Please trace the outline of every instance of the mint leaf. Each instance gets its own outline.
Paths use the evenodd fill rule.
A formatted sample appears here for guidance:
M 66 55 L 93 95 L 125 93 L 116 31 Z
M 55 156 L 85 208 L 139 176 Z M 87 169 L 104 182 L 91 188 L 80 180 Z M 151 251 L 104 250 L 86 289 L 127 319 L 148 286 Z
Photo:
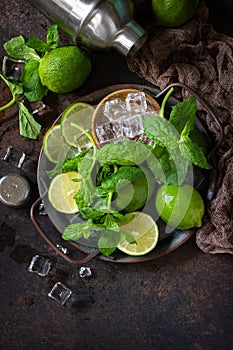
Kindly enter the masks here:
M 121 230 L 120 233 L 120 243 L 126 240 L 130 243 L 132 243 L 130 244 L 136 243 L 135 238 L 132 233 L 129 232 L 125 230 Z
M 191 95 L 191 97 L 173 106 L 170 115 L 169 122 L 175 127 L 179 134 L 182 132 L 187 122 L 189 123 L 189 127 L 193 127 L 196 119 L 197 106 L 195 97 Z
M 55 166 L 52 170 L 47 170 L 46 173 L 49 177 L 51 179 L 62 172 L 63 162 L 63 160 L 60 160 Z
M 66 227 L 62 236 L 63 239 L 66 240 L 71 240 L 75 241 L 82 237 L 87 238 L 90 236 L 91 230 L 89 225 L 85 223 L 74 223 L 76 224 L 71 224 Z
M 53 49 L 57 47 L 58 45 L 59 36 L 58 33 L 58 27 L 57 25 L 53 25 L 49 27 L 46 36 L 46 42 L 37 37 L 34 36 L 30 37 L 29 38 L 26 42 L 26 45 L 31 48 L 42 53 L 44 53 L 48 51 L 49 49 Z
M 22 36 L 18 36 L 13 38 L 4 44 L 3 46 L 8 55 L 12 57 L 17 59 L 21 59 L 27 61 L 34 60 L 38 60 L 41 58 L 40 57 L 33 48 L 28 47 L 25 42 L 24 38 Z
M 139 165 L 145 161 L 150 155 L 150 150 L 144 144 L 135 142 L 125 141 L 121 144 L 113 143 L 107 144 L 96 152 L 96 160 L 100 162 L 100 165 L 104 165 L 105 163 L 109 163 L 113 164 L 116 159 L 118 165 L 121 159 L 122 161 L 122 165 L 132 163 Z
M 188 159 L 192 159 L 191 160 L 194 165 L 201 167 L 199 168 L 211 169 L 212 167 L 208 162 L 203 151 L 203 149 L 196 144 L 192 142 L 192 141 L 187 135 L 179 145 L 180 150 L 184 158 Z
M 73 158 L 69 158 L 65 159 L 63 163 L 62 170 L 63 173 L 73 171 L 78 171 L 79 173 L 79 167 L 86 154 L 88 151 L 89 150 L 85 150 Z
M 148 165 L 152 172 L 159 182 L 177 186 L 181 184 L 185 180 L 190 162 L 182 156 L 180 151 L 177 147 L 173 149 L 169 149 L 156 145 L 156 149 L 152 151 L 154 156 L 149 159 Z
M 59 36 L 58 31 L 58 27 L 55 23 L 54 25 L 50 26 L 47 32 L 46 39 L 48 49 L 49 48 L 53 49 L 57 47 L 58 45 Z
M 173 148 L 176 147 L 179 139 L 179 136 L 176 130 L 173 125 L 170 124 L 166 119 L 159 116 L 149 116 L 151 117 L 147 117 L 143 118 L 143 125 L 145 132 L 149 138 L 150 138 L 161 145 L 169 148 Z
M 106 256 L 108 256 L 114 252 L 116 248 L 120 241 L 120 233 L 115 231 L 109 230 L 105 230 L 107 231 L 100 232 L 100 236 L 98 242 L 98 248 L 101 253 Z
M 11 82 L 5 78 L 3 74 L 0 73 L 0 77 L 6 84 L 9 88 L 11 92 L 12 96 L 11 102 L 10 100 L 6 105 L 0 107 L 0 111 L 1 111 L 13 105 L 23 93 L 23 87 L 21 83 L 15 82 Z
M 173 171 L 167 175 L 166 182 L 167 184 L 176 185 L 181 185 L 185 180 L 189 167 L 191 164 L 190 158 L 187 159 L 183 157 L 183 155 L 180 150 L 179 147 L 174 148 L 176 149 L 171 149 L 169 152 L 171 169 L 173 169 Z
M 118 185 L 120 181 L 124 180 L 131 183 L 143 175 L 143 171 L 138 167 L 132 167 L 122 166 L 118 171 L 114 173 L 106 179 L 101 183 L 101 187 L 104 191 L 111 192 L 115 192 Z
M 28 37 L 30 38 L 26 41 L 26 45 L 31 48 L 37 51 L 42 52 L 46 52 L 48 48 L 48 46 L 44 41 L 37 37 L 31 36 L 33 37 Z
M 24 94 L 30 102 L 34 102 L 40 100 L 46 95 L 48 90 L 47 87 L 43 86 L 41 82 L 38 69 L 39 67 L 39 61 L 31 60 L 25 64 L 22 74 L 22 81 L 24 89 Z
M 19 119 L 20 135 L 24 136 L 29 138 L 36 139 L 41 129 L 41 125 L 35 121 L 35 120 L 28 110 L 21 101 L 20 103 L 19 101 Z
M 104 218 L 104 223 L 103 223 L 105 227 L 109 229 L 114 230 L 114 232 L 119 231 L 120 231 L 120 227 L 119 226 L 114 219 L 114 217 L 110 214 L 112 213 L 107 213 Z

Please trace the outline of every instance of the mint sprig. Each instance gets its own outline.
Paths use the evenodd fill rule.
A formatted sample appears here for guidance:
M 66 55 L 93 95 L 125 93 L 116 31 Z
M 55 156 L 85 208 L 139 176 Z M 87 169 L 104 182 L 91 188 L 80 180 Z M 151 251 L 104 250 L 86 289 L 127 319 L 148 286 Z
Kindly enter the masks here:
M 13 98 L 6 104 L 0 107 L 0 112 L 10 107 L 17 102 L 19 107 L 19 123 L 20 135 L 30 138 L 36 139 L 41 129 L 41 125 L 37 123 L 22 101 L 23 97 L 26 97 L 29 102 L 41 101 L 48 91 L 48 88 L 42 85 L 39 74 L 39 65 L 41 54 L 44 54 L 48 51 L 57 47 L 59 38 L 58 35 L 58 29 L 57 25 L 53 25 L 48 28 L 46 36 L 46 42 L 36 37 L 30 37 L 26 42 L 22 35 L 12 38 L 3 45 L 6 52 L 10 57 L 25 61 L 25 63 L 22 74 L 22 81 L 18 82 L 15 80 L 11 81 L 0 72 L 0 78 L 2 78 L 9 88 Z
M 23 37 L 22 36 L 18 36 L 13 38 L 6 42 L 3 46 L 8 55 L 13 58 L 27 61 L 34 60 L 40 60 L 40 56 L 38 55 L 34 49 L 27 46 Z
M 197 109 L 195 96 L 191 96 L 190 98 L 173 106 L 168 120 L 160 115 L 142 119 L 145 132 L 147 136 L 155 141 L 156 145 L 153 151 L 155 158 L 149 161 L 149 166 L 158 180 L 167 184 L 176 185 L 180 185 L 184 182 L 191 164 L 207 169 L 212 169 L 211 165 L 208 163 L 202 148 L 197 145 L 189 136 L 190 132 L 195 128 L 196 114 Z M 167 94 L 168 96 L 170 93 L 170 89 Z M 164 102 L 163 104 L 163 111 L 164 109 Z

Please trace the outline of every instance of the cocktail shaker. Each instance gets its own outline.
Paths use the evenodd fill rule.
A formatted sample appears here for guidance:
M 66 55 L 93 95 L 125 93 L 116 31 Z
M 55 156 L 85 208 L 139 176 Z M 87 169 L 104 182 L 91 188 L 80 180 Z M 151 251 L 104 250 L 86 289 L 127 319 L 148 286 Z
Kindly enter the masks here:
M 133 8 L 131 0 L 28 0 L 31 4 L 44 14 L 50 20 L 58 25 L 62 30 L 71 36 L 76 46 L 80 43 L 95 50 L 108 49 L 112 47 L 125 56 L 133 56 L 142 46 L 146 39 L 147 35 L 144 29 L 133 20 Z

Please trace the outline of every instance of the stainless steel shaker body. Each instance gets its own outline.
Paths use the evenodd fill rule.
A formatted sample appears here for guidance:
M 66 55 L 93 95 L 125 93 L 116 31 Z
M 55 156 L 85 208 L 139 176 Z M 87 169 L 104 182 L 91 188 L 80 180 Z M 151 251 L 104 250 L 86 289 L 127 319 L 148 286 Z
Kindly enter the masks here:
M 147 35 L 144 29 L 133 20 L 132 4 L 130 0 L 27 0 L 53 22 L 58 24 L 62 30 L 72 37 L 75 44 L 81 43 L 93 49 L 98 50 L 107 49 L 112 47 L 125 56 L 133 56 L 139 50 L 146 40 Z

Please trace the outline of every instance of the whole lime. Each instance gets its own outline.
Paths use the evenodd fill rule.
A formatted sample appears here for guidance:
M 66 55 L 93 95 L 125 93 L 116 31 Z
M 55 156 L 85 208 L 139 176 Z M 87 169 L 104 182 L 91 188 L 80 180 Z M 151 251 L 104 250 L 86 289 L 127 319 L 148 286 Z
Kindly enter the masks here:
M 184 229 L 189 229 L 195 227 L 200 227 L 202 224 L 202 220 L 204 213 L 204 203 L 202 198 L 198 191 L 188 184 L 184 184 L 180 186 L 167 185 L 165 184 L 160 186 L 156 194 L 155 202 L 155 206 L 158 213 L 162 220 L 169 224 L 171 226 L 175 228 Z
M 54 49 L 48 52 L 40 59 L 39 70 L 39 74 L 41 81 L 42 85 L 46 86 L 50 91 L 57 93 L 64 93 L 69 92 L 74 90 L 83 84 L 86 80 L 90 73 L 92 67 L 90 59 L 86 53 L 78 47 L 74 46 L 62 46 Z
M 142 174 L 133 182 L 121 187 L 117 188 L 117 196 L 115 200 L 115 204 L 118 210 L 121 210 L 125 212 L 133 212 L 138 210 L 145 206 L 145 205 L 150 198 L 153 192 L 154 188 L 154 181 L 149 171 L 143 171 L 142 169 Z
M 168 27 L 174 27 L 178 26 L 187 22 L 194 16 L 198 6 L 200 0 L 152 0 L 152 7 L 154 14 L 155 20 L 155 24 Z

